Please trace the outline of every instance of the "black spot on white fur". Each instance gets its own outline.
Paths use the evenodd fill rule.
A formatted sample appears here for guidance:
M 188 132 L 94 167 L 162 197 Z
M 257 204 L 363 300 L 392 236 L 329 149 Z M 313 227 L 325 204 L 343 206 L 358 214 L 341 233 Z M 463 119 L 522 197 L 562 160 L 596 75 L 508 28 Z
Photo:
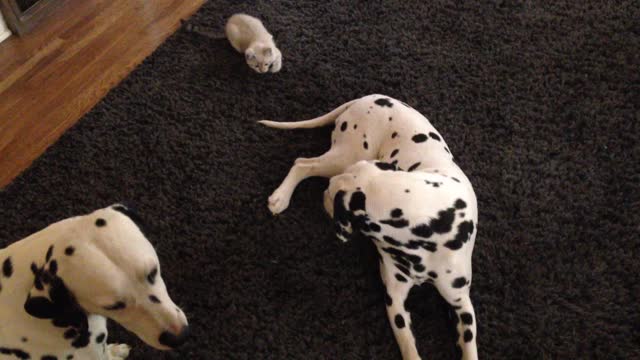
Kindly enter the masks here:
M 395 276 L 398 281 L 403 282 L 407 282 L 407 280 L 404 276 L 400 274 L 396 274 Z
M 453 288 L 461 288 L 467 285 L 467 279 L 464 277 L 458 277 L 453 280 L 452 285 Z
M 432 182 L 428 180 L 425 180 L 425 183 L 428 185 L 430 185 L 434 187 L 435 188 L 441 187 L 439 186 L 442 185 L 442 182 Z
M 454 239 L 447 241 L 444 246 L 452 250 L 457 250 L 461 248 L 470 238 L 474 230 L 474 226 L 473 221 L 469 220 L 470 221 L 465 221 L 461 222 L 458 226 L 458 231 L 454 238 Z
M 420 224 L 415 227 L 411 229 L 411 231 L 414 235 L 425 238 L 428 238 L 432 236 L 434 232 L 433 231 L 428 224 Z
M 471 330 L 467 329 L 464 333 L 463 338 L 465 342 L 471 342 L 473 339 L 473 334 Z
M 5 355 L 14 355 L 16 358 L 21 359 L 31 359 L 31 358 L 30 354 L 21 349 L 14 348 L 0 347 L 0 354 Z
M 2 272 L 4 276 L 4 277 L 9 278 L 12 276 L 13 272 L 13 266 L 12 262 L 11 257 L 7 257 L 3 263 L 2 268 Z
M 437 141 L 441 141 L 441 140 L 440 136 L 433 132 L 430 132 L 429 135 L 431 138 Z
M 448 208 L 447 210 L 443 210 L 438 212 L 438 217 L 431 220 L 430 225 L 431 230 L 436 233 L 441 234 L 447 233 L 451 231 L 453 222 L 455 218 L 455 208 Z
M 382 107 L 393 107 L 393 103 L 387 98 L 382 98 L 381 99 L 377 99 L 374 103 Z
M 395 317 L 394 321 L 397 328 L 400 329 L 404 328 L 406 324 L 405 325 L 405 321 L 402 315 L 401 314 L 397 314 Z
M 48 250 L 46 254 L 45 261 L 48 262 L 50 260 L 53 253 L 54 247 L 52 244 L 48 249 Z
M 397 219 L 391 219 L 381 220 L 380 223 L 385 224 L 391 226 L 395 228 L 403 228 L 409 226 L 409 221 L 405 219 L 401 218 Z
M 420 133 L 422 134 L 417 134 L 412 137 L 412 141 L 413 141 L 416 143 L 421 143 L 427 141 L 428 139 L 427 135 Z
M 416 162 L 418 163 L 415 163 L 408 168 L 407 171 L 410 172 L 414 170 L 420 166 L 421 162 Z
M 98 345 L 99 344 L 105 341 L 106 335 L 105 333 L 101 333 L 95 338 L 95 341 Z
M 375 163 L 376 167 L 377 167 L 382 170 L 387 171 L 387 170 L 396 171 L 397 169 L 397 168 L 394 164 L 390 163 L 382 162 L 378 161 L 376 162 Z

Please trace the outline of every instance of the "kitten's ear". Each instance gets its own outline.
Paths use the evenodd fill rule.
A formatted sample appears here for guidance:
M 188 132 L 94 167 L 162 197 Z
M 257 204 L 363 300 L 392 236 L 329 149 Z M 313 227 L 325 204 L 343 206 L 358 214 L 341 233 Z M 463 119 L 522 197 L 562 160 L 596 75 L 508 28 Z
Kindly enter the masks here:
M 273 52 L 272 48 L 268 47 L 263 50 L 263 55 L 267 57 L 272 56 Z
M 245 56 L 246 60 L 248 60 L 255 59 L 255 53 L 253 49 L 247 49 L 245 52 Z

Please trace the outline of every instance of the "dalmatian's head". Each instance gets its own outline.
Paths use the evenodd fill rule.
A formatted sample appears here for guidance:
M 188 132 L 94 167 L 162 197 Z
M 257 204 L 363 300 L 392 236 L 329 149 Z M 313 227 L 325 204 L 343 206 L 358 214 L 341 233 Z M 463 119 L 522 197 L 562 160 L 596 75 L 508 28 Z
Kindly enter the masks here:
M 329 186 L 324 193 L 324 207 L 329 216 L 337 220 L 336 216 L 344 217 L 343 211 L 349 211 L 351 207 L 365 206 L 361 205 L 355 203 L 351 205 L 345 202 L 345 197 L 351 193 L 360 191 L 372 174 L 377 171 L 380 166 L 385 167 L 388 163 L 365 161 L 367 160 L 361 160 L 350 166 L 341 174 L 333 177 L 330 180 Z M 364 208 L 354 210 L 365 210 Z M 356 198 L 363 195 L 356 195 Z M 336 215 L 335 210 L 339 210 Z
M 347 168 L 344 173 L 331 178 L 329 186 L 324 195 L 324 206 L 329 216 L 333 218 L 335 222 L 335 229 L 338 238 L 344 241 L 350 240 L 355 233 L 363 231 L 368 232 L 371 226 L 367 214 L 367 201 L 364 189 L 372 173 L 379 170 L 376 164 L 364 160 L 356 163 Z
M 35 275 L 35 281 L 25 305 L 26 311 L 33 316 L 44 319 L 51 319 L 54 326 L 69 328 L 64 334 L 75 348 L 86 346 L 88 336 L 85 323 L 87 314 L 98 314 L 114 320 L 153 347 L 163 350 L 173 349 L 185 342 L 188 332 L 188 325 L 185 313 L 171 300 L 161 276 L 161 268 L 156 252 L 141 230 L 138 216 L 124 205 L 113 205 L 84 216 L 68 219 L 63 224 L 62 236 L 48 249 L 44 264 L 33 264 L 31 269 Z

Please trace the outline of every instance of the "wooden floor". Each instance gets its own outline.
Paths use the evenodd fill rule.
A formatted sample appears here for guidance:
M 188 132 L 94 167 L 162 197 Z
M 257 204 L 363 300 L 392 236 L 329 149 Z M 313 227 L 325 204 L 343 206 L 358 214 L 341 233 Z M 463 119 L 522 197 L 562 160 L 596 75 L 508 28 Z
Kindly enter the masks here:
M 13 36 L 0 45 L 0 190 L 26 168 L 103 97 L 110 89 L 116 85 L 137 65 L 178 28 L 181 19 L 187 18 L 203 4 L 206 0 L 165 0 L 143 1 L 121 0 L 58 0 L 64 3 L 54 15 L 30 34 L 20 38 Z

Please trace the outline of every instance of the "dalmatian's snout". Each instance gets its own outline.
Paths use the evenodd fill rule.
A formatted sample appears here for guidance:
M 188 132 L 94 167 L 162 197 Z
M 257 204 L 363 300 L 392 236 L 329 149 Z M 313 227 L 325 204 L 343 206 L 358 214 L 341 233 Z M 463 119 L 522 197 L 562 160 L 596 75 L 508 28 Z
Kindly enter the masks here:
M 186 342 L 190 332 L 188 324 L 179 329 L 175 329 L 164 331 L 160 336 L 158 340 L 160 344 L 169 348 L 174 349 L 182 345 Z

